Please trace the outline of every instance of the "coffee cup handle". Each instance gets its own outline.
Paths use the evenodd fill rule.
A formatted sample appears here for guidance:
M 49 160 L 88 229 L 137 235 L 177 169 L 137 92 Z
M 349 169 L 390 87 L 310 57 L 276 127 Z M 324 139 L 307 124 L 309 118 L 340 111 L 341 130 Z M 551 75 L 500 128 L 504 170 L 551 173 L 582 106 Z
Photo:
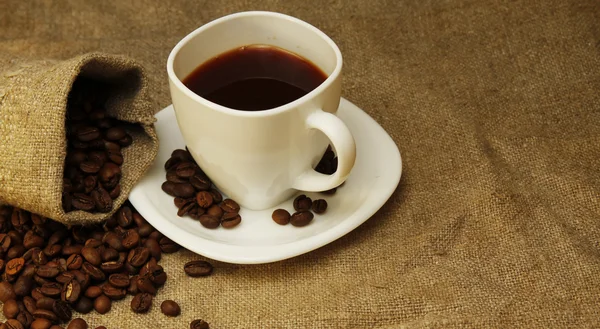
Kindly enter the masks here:
M 336 152 L 338 160 L 337 170 L 334 174 L 330 175 L 321 174 L 310 167 L 298 177 L 294 182 L 292 187 L 297 190 L 313 192 L 317 192 L 329 190 L 338 186 L 344 182 L 350 173 L 354 165 L 356 156 L 356 148 L 354 139 L 346 125 L 336 115 L 320 110 L 310 113 L 306 119 L 306 127 L 309 129 L 317 129 L 324 133 L 329 139 Z

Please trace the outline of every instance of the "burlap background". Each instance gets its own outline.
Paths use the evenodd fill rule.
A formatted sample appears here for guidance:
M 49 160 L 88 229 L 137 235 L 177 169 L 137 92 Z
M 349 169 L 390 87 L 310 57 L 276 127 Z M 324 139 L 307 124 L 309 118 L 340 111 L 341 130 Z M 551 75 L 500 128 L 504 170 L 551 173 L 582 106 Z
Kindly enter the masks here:
M 147 80 L 140 65 L 125 57 L 99 53 L 86 53 L 63 61 L 49 60 L 23 60 L 17 57 L 0 61 L 0 204 L 9 204 L 67 224 L 85 224 L 105 220 L 126 201 L 128 193 L 151 165 L 158 151 L 158 141 L 154 128 L 153 108 L 148 98 Z M 64 212 L 62 205 L 63 171 L 67 150 L 65 121 L 69 94 L 75 80 L 80 76 L 110 83 L 115 90 L 111 92 L 106 109 L 109 116 L 128 122 L 140 124 L 140 129 L 130 129 L 129 133 L 133 138 L 133 143 L 122 151 L 125 162 L 122 166 L 121 193 L 114 201 L 111 213 L 91 213 L 81 211 Z
M 211 328 L 282 328 L 561 327 L 588 328 L 600 326 L 600 4 L 597 0 L 391 1 L 247 0 L 209 1 L 0 1 L 0 49 L 9 56 L 23 58 L 53 57 L 64 58 L 95 50 L 130 55 L 147 67 L 157 110 L 170 103 L 165 69 L 167 54 L 180 38 L 200 25 L 225 14 L 250 9 L 274 10 L 297 16 L 321 28 L 338 43 L 345 57 L 344 96 L 362 107 L 390 133 L 402 151 L 405 169 L 400 187 L 385 206 L 368 222 L 338 241 L 306 255 L 278 263 L 255 266 L 242 266 L 217 263 L 216 274 L 210 278 L 193 279 L 183 276 L 182 263 L 196 257 L 188 252 L 164 258 L 162 262 L 170 277 L 149 315 L 138 316 L 129 311 L 129 299 L 115 304 L 108 316 L 87 315 L 93 325 L 106 324 L 110 328 L 185 328 L 191 319 L 199 317 L 211 322 Z M 184 314 L 173 320 L 160 314 L 157 304 L 167 297 L 180 301 Z

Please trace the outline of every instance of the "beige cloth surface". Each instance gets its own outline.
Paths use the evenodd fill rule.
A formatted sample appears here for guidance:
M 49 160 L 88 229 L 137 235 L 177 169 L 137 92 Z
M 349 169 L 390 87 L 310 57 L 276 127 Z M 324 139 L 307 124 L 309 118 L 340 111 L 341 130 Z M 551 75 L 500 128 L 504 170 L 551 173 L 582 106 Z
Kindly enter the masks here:
M 376 215 L 352 233 L 314 252 L 273 264 L 246 266 L 217 263 L 214 276 L 196 279 L 185 277 L 181 267 L 186 260 L 200 258 L 186 251 L 166 257 L 161 262 L 170 277 L 148 315 L 134 315 L 129 309 L 129 299 L 113 304 L 113 310 L 103 317 L 95 313 L 84 316 L 94 326 L 105 324 L 109 328 L 186 328 L 190 320 L 202 317 L 214 328 L 305 328 L 556 327 L 591 328 L 600 326 L 600 4 L 597 0 L 392 1 L 244 0 L 210 1 L 0 1 L 0 52 L 9 58 L 69 58 L 92 50 L 128 55 L 143 64 L 149 74 L 149 85 L 158 110 L 170 103 L 165 66 L 169 51 L 184 35 L 206 22 L 229 13 L 253 9 L 280 11 L 308 21 L 330 35 L 339 44 L 345 59 L 343 96 L 360 106 L 384 127 L 400 147 L 405 167 L 399 189 Z M 160 314 L 158 304 L 169 297 L 182 305 L 182 315 L 172 320 Z

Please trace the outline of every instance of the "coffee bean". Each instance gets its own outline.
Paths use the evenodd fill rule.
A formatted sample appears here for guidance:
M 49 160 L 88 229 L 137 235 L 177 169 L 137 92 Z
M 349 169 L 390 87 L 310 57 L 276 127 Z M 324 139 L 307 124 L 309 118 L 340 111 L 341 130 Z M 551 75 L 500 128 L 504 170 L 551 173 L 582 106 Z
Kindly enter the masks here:
M 46 319 L 40 318 L 38 318 L 31 323 L 30 329 L 47 329 L 51 328 L 52 324 L 52 322 Z
M 120 261 L 109 261 L 101 264 L 101 269 L 106 273 L 116 273 L 122 271 L 124 267 L 124 263 Z
M 189 177 L 189 181 L 196 190 L 201 191 L 205 191 L 209 190 L 212 184 L 212 183 L 209 178 L 204 175 L 198 173 L 194 173 L 193 176 Z
M 227 212 L 234 213 L 238 213 L 240 209 L 240 206 L 234 200 L 230 199 L 226 199 L 225 201 L 224 199 L 220 205 L 220 206 L 223 210 L 223 211 L 227 213 Z
M 159 243 L 154 239 L 146 239 L 144 245 L 149 251 L 151 255 L 151 257 L 155 258 L 156 260 L 160 260 L 161 258 L 161 251 Z
M 62 248 L 62 246 L 58 244 L 54 244 L 56 245 L 49 245 L 45 248 L 44 248 L 43 252 L 47 257 L 52 258 L 56 257 L 56 256 L 60 255 Z
M 223 211 L 217 204 L 213 205 L 207 209 L 206 214 L 207 214 L 216 218 L 222 218 L 224 212 Z
M 11 260 L 6 263 L 5 268 L 5 273 L 12 276 L 12 275 L 16 275 L 23 269 L 25 262 L 26 261 L 22 258 L 16 258 Z
M 172 171 L 174 172 L 177 166 L 181 161 L 181 160 L 176 158 L 170 157 L 165 163 L 164 168 L 167 172 Z
M 72 280 L 64 285 L 61 294 L 61 300 L 69 303 L 73 303 L 78 300 L 81 293 L 81 286 L 79 282 L 75 279 L 72 279 Z
M 137 287 L 137 279 L 140 277 L 137 275 L 133 276 L 132 276 L 130 280 L 130 284 L 128 288 L 127 289 L 127 293 L 131 295 L 136 295 L 139 291 L 139 289 Z
M 168 171 L 166 175 L 167 182 L 168 181 L 174 183 L 184 183 L 188 182 L 188 179 L 178 176 L 175 169 L 171 169 L 173 170 Z
M 23 240 L 23 245 L 26 249 L 37 248 L 41 248 L 44 244 L 44 239 L 40 236 L 36 234 L 33 230 L 31 230 L 26 233 Z
M 296 211 L 305 210 L 310 210 L 312 206 L 312 200 L 308 197 L 303 194 L 296 197 L 293 202 L 293 206 Z
M 212 274 L 213 270 L 213 266 L 209 263 L 205 261 L 190 261 L 184 265 L 184 271 L 187 275 L 191 277 L 195 277 L 208 276 Z
M 213 202 L 214 204 L 218 204 L 222 202 L 223 201 L 223 197 L 221 193 L 217 190 L 212 188 L 210 189 L 209 190 L 209 194 L 210 192 L 213 198 Z
M 126 136 L 126 131 L 121 127 L 112 127 L 107 130 L 105 134 L 105 138 L 110 141 L 118 141 Z
M 61 300 L 54 300 L 52 304 L 52 305 L 51 309 L 56 316 L 62 321 L 67 321 L 71 319 L 72 315 L 71 309 L 67 303 Z
M 67 268 L 70 270 L 75 270 L 80 268 L 83 262 L 83 257 L 77 254 L 72 254 L 67 260 Z
M 190 324 L 190 329 L 209 329 L 209 324 L 203 320 L 199 319 L 195 320 L 193 320 Z
M 93 174 L 97 173 L 101 169 L 101 165 L 98 163 L 94 161 L 85 161 L 81 163 L 79 167 L 81 171 L 87 174 Z
M 95 266 L 99 266 L 100 265 L 102 261 L 101 256 L 97 249 L 92 247 L 86 246 L 82 249 L 81 253 L 84 259 L 91 264 Z
M 123 248 L 130 249 L 137 247 L 140 241 L 140 236 L 135 230 L 131 229 L 127 231 L 126 231 L 122 241 Z
M 161 307 L 161 312 L 167 316 L 171 317 L 175 317 L 179 315 L 180 315 L 181 311 L 180 307 L 175 301 L 171 300 L 166 300 L 161 303 L 160 309 Z
M 104 163 L 108 160 L 108 156 L 106 152 L 102 151 L 92 151 L 88 153 L 88 159 L 95 162 L 99 164 L 100 167 L 104 165 Z M 92 177 L 94 176 L 89 176 Z
M 104 272 L 90 263 L 88 262 L 84 262 L 82 266 L 82 270 L 83 272 L 88 274 L 91 278 L 97 281 L 102 281 L 106 278 Z
M 120 151 L 108 151 L 108 159 L 114 163 L 118 165 L 122 165 L 124 161 L 123 156 Z
M 110 275 L 108 281 L 112 286 L 119 288 L 125 288 L 129 287 L 130 283 L 130 281 L 129 276 L 125 274 L 116 273 Z
M 58 322 L 58 318 L 56 314 L 53 312 L 49 310 L 39 308 L 34 312 L 32 314 L 34 318 L 43 318 L 48 320 L 54 323 Z
M 108 297 L 104 295 L 101 295 L 95 299 L 94 302 L 94 308 L 98 313 L 102 314 L 106 314 L 111 308 L 111 301 Z
M 126 134 L 125 137 L 121 138 L 118 142 L 122 147 L 126 147 L 132 144 L 133 140 L 131 136 L 128 134 Z
M 175 171 L 177 175 L 178 176 L 182 178 L 189 178 L 193 176 L 196 172 L 197 165 L 192 162 L 184 161 L 186 162 L 182 162 L 177 165 Z
M 80 318 L 75 318 L 77 319 L 73 319 L 69 324 L 66 329 L 88 329 L 88 325 L 86 321 Z
M 229 229 L 234 227 L 241 223 L 241 217 L 239 214 L 235 213 L 225 213 L 222 218 L 221 225 L 225 228 Z
M 34 281 L 32 277 L 21 275 L 15 282 L 13 286 L 16 295 L 20 297 L 30 294 L 34 286 Z
M 31 295 L 37 302 L 40 299 L 46 297 L 41 293 L 41 289 L 42 288 L 38 287 L 34 289 L 33 289 L 31 293 Z
M 36 270 L 36 274 L 41 277 L 46 278 L 53 278 L 57 276 L 60 272 L 60 270 L 55 266 L 51 266 L 46 265 L 42 266 L 39 266 Z
M 133 222 L 133 214 L 130 207 L 124 206 L 117 213 L 117 222 L 120 226 L 124 228 L 130 226 Z
M 24 296 L 22 301 L 27 311 L 31 313 L 37 309 L 36 302 L 31 296 Z
M 150 253 L 148 249 L 144 247 L 138 247 L 136 248 L 131 250 L 127 258 L 128 263 L 135 267 L 139 267 L 143 265 L 146 262 L 150 255 Z
M 131 302 L 131 308 L 133 312 L 138 313 L 146 313 L 151 308 L 153 297 L 151 294 L 147 293 L 139 293 L 134 296 L 134 297 Z
M 139 276 L 136 283 L 139 291 L 142 292 L 148 293 L 154 295 L 156 294 L 157 290 L 152 282 L 149 277 L 145 276 Z
M 207 208 L 211 206 L 213 202 L 212 196 L 209 192 L 205 191 L 199 191 L 196 196 L 196 200 L 199 206 L 205 208 Z
M 101 295 L 102 294 L 102 290 L 100 287 L 96 286 L 89 286 L 85 291 L 84 295 L 89 298 L 93 299 Z
M 174 242 L 170 239 L 166 237 L 162 237 L 159 241 L 160 248 L 163 253 L 173 253 L 177 251 L 181 248 L 178 244 Z
M 40 287 L 40 289 L 41 293 L 46 296 L 55 298 L 60 296 L 62 290 L 62 286 L 60 283 L 54 282 L 49 282 L 44 284 Z
M 189 198 L 195 195 L 195 191 L 192 185 L 188 183 L 180 183 L 164 182 L 162 186 L 163 191 L 170 195 L 185 198 Z
M 5 327 L 6 325 L 6 329 L 24 329 L 24 327 L 22 323 L 15 319 L 8 319 L 4 324 Z
M 42 297 L 36 301 L 36 309 L 40 309 L 53 310 L 53 306 L 56 300 L 54 298 L 46 297 Z
M 118 183 L 121 177 L 121 170 L 119 166 L 111 162 L 106 162 L 102 167 L 98 173 L 99 178 L 102 183 L 106 189 L 111 189 L 115 187 Z
M 95 203 L 92 197 L 88 195 L 81 193 L 74 193 L 72 197 L 72 199 L 71 203 L 74 208 L 85 211 L 90 211 L 94 209 L 95 207 Z
M 20 257 L 25 253 L 25 247 L 22 245 L 14 245 L 16 246 L 12 246 L 8 251 L 7 250 L 6 257 L 8 260 Z
M 334 194 L 337 190 L 337 188 L 332 188 L 332 189 L 320 192 L 324 194 L 330 195 Z
M 325 212 L 327 208 L 328 204 L 327 204 L 326 200 L 322 199 L 318 199 L 314 201 L 312 205 L 312 211 L 317 214 L 321 214 Z
M 11 299 L 4 302 L 2 310 L 3 311 L 3 315 L 8 319 L 12 319 L 16 318 L 16 317 L 20 311 L 16 300 L 12 299 Z
M 185 215 L 190 213 L 198 207 L 197 203 L 192 199 L 187 199 L 190 200 L 190 201 L 182 206 L 178 211 L 177 214 L 180 218 L 181 217 Z
M 291 214 L 286 210 L 284 209 L 277 209 L 272 213 L 272 218 L 277 224 L 282 225 L 287 225 L 290 221 Z
M 220 224 L 220 219 L 217 218 L 209 215 L 204 215 L 200 216 L 199 220 L 202 225 L 203 226 L 210 229 L 214 229 L 217 228 Z
M 290 223 L 294 226 L 298 227 L 302 227 L 307 225 L 311 222 L 314 217 L 314 215 L 309 211 L 298 211 L 292 215 L 290 221 Z
M 94 201 L 97 212 L 106 213 L 111 211 L 113 207 L 113 200 L 108 192 L 102 187 L 99 187 L 91 192 L 91 196 Z
M 124 247 L 123 247 L 121 238 L 114 232 L 107 232 L 104 236 L 102 240 L 102 242 L 106 244 L 110 247 L 118 251 L 120 251 L 124 250 Z
M 113 199 L 117 199 L 120 195 L 121 191 L 121 187 L 120 184 L 117 184 L 113 189 L 109 191 L 109 196 Z
M 78 129 L 77 130 L 76 135 L 79 140 L 83 142 L 89 142 L 100 137 L 100 131 L 98 128 L 90 126 L 85 126 Z
M 76 244 L 78 245 L 73 245 L 63 246 L 62 250 L 62 254 L 65 256 L 68 256 L 73 254 L 77 254 L 81 253 L 81 249 L 84 247 L 82 245 Z
M 0 235 L 0 250 L 4 252 L 7 252 L 11 245 L 12 241 L 10 236 L 4 233 L 3 233 L 1 234 Z
M 124 298 L 126 295 L 126 290 L 121 288 L 116 287 L 109 283 L 105 283 L 102 287 L 102 290 L 104 294 L 112 300 L 118 300 Z

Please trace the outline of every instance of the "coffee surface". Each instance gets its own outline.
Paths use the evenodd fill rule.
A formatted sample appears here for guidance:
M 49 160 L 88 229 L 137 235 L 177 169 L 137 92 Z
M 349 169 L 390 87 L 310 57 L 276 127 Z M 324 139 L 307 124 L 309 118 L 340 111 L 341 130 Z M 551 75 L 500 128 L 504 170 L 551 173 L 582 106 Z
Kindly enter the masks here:
M 259 111 L 275 108 L 293 101 L 305 95 L 317 87 L 327 79 L 327 75 L 319 68 L 309 61 L 295 54 L 277 47 L 262 45 L 250 45 L 228 51 L 203 63 L 184 79 L 183 83 L 195 93 L 217 104 L 237 110 L 250 111 Z

